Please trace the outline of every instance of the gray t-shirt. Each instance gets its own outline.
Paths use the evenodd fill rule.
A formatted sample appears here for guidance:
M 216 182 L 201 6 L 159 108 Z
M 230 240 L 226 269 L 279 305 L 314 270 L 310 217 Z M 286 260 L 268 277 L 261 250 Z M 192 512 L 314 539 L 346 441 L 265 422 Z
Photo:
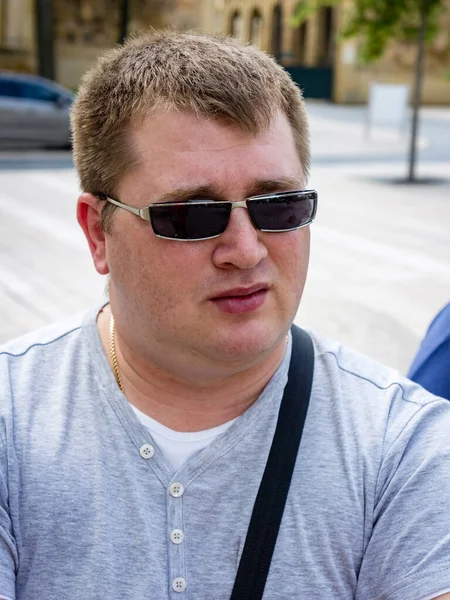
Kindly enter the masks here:
M 291 347 L 289 343 L 284 361 L 257 401 L 223 434 L 174 473 L 116 385 L 96 330 L 96 308 L 83 318 L 77 317 L 8 343 L 0 351 L 0 595 L 19 600 L 182 600 L 228 600 L 231 592 L 252 509 L 270 447 L 288 368 Z M 329 340 L 313 335 L 316 352 L 315 376 L 309 412 L 264 596 L 268 600 L 304 599 L 415 600 L 450 588 L 450 403 L 432 396 L 388 369 Z

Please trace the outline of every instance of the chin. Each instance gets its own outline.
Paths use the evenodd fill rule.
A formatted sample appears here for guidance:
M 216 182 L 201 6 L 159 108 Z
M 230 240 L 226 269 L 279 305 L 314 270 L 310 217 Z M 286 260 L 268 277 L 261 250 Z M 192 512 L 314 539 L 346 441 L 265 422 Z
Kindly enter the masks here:
M 256 359 L 266 356 L 276 349 L 283 340 L 285 336 L 285 331 L 288 327 L 269 327 L 265 324 L 258 323 L 248 324 L 249 323 L 236 326 L 232 331 L 224 331 L 218 337 L 219 344 L 217 349 L 225 360 L 235 361 Z

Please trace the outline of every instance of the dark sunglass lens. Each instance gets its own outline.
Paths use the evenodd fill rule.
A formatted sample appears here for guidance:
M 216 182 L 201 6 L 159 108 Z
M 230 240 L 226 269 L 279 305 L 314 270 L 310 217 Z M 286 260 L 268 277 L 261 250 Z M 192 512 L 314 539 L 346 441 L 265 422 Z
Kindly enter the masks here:
M 156 234 L 162 237 L 184 240 L 193 240 L 212 237 L 222 234 L 227 225 L 229 218 L 231 206 L 223 203 L 197 204 L 187 202 L 179 205 L 161 204 L 153 205 L 150 209 L 150 216 L 153 229 Z
M 315 207 L 315 195 L 312 193 L 307 195 L 299 194 L 274 196 L 266 198 L 251 200 L 248 203 L 248 209 L 255 226 L 259 229 L 270 231 L 281 231 L 298 228 L 306 224 L 311 221 L 314 215 Z

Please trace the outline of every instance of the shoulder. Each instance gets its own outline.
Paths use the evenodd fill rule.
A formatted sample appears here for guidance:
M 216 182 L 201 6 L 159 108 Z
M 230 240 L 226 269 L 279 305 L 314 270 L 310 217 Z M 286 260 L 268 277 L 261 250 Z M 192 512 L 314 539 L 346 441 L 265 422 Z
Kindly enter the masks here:
M 37 353 L 54 351 L 58 347 L 67 342 L 68 337 L 75 335 L 79 332 L 82 326 L 84 315 L 79 314 L 70 318 L 54 324 L 36 330 L 14 339 L 0 346 L 0 360 L 7 361 L 18 359 L 26 360 Z
M 93 380 L 92 371 L 92 349 L 96 332 L 95 322 L 98 309 L 79 314 L 12 340 L 0 347 L 0 437 L 4 436 L 4 431 L 16 431 L 16 440 L 21 433 L 29 431 L 32 423 L 45 423 L 49 416 L 69 409 L 75 397 L 83 397 Z M 14 439 L 7 435 L 7 439 Z
M 89 340 L 89 334 L 95 323 L 96 311 L 92 310 L 87 313 L 81 313 L 51 325 L 42 328 L 12 340 L 0 346 L 0 399 L 3 406 L 5 398 L 16 399 L 34 396 L 44 389 L 48 389 L 50 385 L 56 386 L 62 381 L 63 377 L 70 377 L 70 373 L 78 370 L 88 354 Z
M 344 421 L 354 430 L 354 435 L 366 440 L 382 437 L 385 453 L 401 434 L 422 427 L 435 418 L 429 415 L 439 414 L 440 423 L 435 423 L 433 427 L 450 429 L 450 403 L 433 395 L 403 376 L 396 370 L 383 365 L 368 357 L 339 343 L 310 332 L 315 348 L 315 370 L 313 388 L 314 396 L 321 406 L 326 406 L 334 415 L 335 421 Z
M 330 384 L 335 382 L 341 390 L 365 390 L 368 395 L 368 401 L 372 397 L 381 398 L 399 394 L 406 401 L 421 405 L 432 400 L 431 396 L 413 384 L 395 369 L 386 366 L 359 352 L 311 331 L 310 332 L 315 348 L 316 376 L 322 380 L 326 380 Z

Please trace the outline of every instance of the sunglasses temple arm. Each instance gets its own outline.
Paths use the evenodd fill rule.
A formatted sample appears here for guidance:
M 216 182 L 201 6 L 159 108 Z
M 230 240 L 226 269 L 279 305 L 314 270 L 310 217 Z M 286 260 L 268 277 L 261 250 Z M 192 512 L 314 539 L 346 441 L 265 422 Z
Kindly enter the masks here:
M 130 212 L 140 217 L 145 220 L 150 221 L 149 207 L 140 209 L 130 206 L 114 199 L 110 197 L 106 197 L 105 199 L 112 204 Z

